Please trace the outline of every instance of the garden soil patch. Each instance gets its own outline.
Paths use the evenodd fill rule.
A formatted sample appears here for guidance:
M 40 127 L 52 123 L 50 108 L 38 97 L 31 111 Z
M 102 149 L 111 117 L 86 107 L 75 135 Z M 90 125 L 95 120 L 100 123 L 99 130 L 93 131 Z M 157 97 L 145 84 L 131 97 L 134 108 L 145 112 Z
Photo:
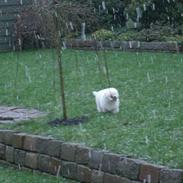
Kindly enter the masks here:
M 56 119 L 49 122 L 48 123 L 53 126 L 64 125 L 79 125 L 79 124 L 87 122 L 87 117 L 79 117 L 77 118 L 69 119 L 63 120 L 65 119 Z

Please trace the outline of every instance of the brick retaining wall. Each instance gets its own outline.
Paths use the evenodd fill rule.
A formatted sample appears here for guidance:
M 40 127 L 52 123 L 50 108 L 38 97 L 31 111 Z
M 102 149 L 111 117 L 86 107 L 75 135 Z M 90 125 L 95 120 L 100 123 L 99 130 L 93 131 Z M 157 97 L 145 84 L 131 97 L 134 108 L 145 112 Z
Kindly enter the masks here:
M 86 41 L 74 39 L 75 40 L 70 40 L 66 41 L 66 46 L 69 48 L 74 48 L 90 50 L 101 50 L 101 49 L 125 51 L 155 51 L 174 52 L 183 52 L 183 45 L 175 42 L 148 42 L 130 41 L 104 41 L 86 40 Z
M 183 183 L 183 170 L 179 169 L 170 169 L 166 167 L 150 164 L 144 161 L 125 157 L 121 155 L 99 150 L 93 149 L 73 143 L 68 143 L 58 140 L 52 138 L 34 135 L 30 135 L 25 133 L 20 133 L 8 130 L 0 130 L 0 159 L 13 165 L 17 165 L 19 167 L 42 171 L 54 175 L 61 176 L 81 182 L 88 183 L 92 182 L 93 183 Z

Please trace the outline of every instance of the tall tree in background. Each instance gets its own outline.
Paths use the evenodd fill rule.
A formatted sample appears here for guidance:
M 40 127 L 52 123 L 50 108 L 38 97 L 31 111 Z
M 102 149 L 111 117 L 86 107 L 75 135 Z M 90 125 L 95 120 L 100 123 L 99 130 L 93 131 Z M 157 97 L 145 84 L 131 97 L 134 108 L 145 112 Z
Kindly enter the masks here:
M 163 25 L 168 25 L 174 27 L 183 24 L 183 17 L 182 13 L 183 7 L 183 2 L 182 2 L 178 0 L 177 1 L 171 0 L 163 0 L 161 1 L 157 0 L 153 0 L 149 3 L 146 3 L 146 9 L 143 13 L 141 21 L 143 27 L 148 28 L 149 28 L 151 24 L 154 24 L 159 23 Z

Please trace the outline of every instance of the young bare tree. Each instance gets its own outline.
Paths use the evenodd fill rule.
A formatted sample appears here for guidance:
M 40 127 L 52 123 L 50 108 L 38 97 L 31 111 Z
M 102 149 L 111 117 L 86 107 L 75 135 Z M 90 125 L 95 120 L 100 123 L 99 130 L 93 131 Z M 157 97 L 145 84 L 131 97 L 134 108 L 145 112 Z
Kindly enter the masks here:
M 44 40 L 48 42 L 52 47 L 56 49 L 57 59 L 58 64 L 59 68 L 59 73 L 61 96 L 61 103 L 63 110 L 63 121 L 68 119 L 67 111 L 65 94 L 64 75 L 64 70 L 62 61 L 63 45 L 65 39 L 76 35 L 80 34 L 81 24 L 84 23 L 88 26 L 86 27 L 89 28 L 94 24 L 96 24 L 96 19 L 91 6 L 87 4 L 80 4 L 72 2 L 64 1 L 58 1 L 54 0 L 49 3 L 43 3 L 39 4 L 37 3 L 32 7 L 24 11 L 21 22 L 20 18 L 17 24 L 17 28 L 18 26 L 21 33 L 16 34 L 19 35 L 30 34 L 39 39 L 44 38 Z M 27 31 L 28 27 L 30 31 Z M 30 15 L 32 16 L 30 19 Z

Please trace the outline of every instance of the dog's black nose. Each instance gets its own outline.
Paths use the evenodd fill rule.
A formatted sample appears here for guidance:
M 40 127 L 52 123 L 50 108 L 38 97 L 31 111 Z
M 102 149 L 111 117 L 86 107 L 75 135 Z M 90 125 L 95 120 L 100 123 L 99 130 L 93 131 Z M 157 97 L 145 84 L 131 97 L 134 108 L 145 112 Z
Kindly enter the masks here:
M 115 102 L 117 99 L 117 97 L 116 96 L 112 96 L 112 98 Z

